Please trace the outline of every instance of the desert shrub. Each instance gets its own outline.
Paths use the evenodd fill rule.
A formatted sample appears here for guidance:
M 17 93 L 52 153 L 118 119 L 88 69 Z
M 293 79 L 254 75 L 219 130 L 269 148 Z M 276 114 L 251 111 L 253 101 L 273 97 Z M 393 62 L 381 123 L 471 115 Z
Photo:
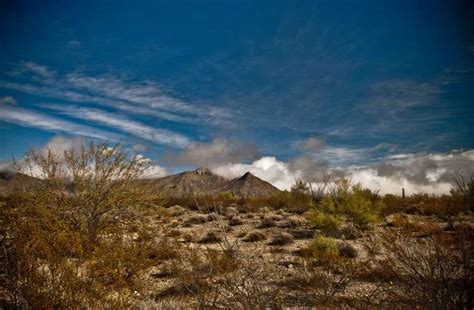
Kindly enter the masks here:
M 421 214 L 422 215 L 435 215 L 443 218 L 455 215 L 461 212 L 465 212 L 469 210 L 469 205 L 457 189 L 453 189 L 450 195 L 431 195 L 424 193 L 416 193 L 404 198 L 393 195 L 386 195 L 382 198 L 384 206 L 381 213 L 384 215 L 388 215 L 396 213 Z
M 292 243 L 294 239 L 292 235 L 288 233 L 284 232 L 278 232 L 273 235 L 269 243 L 267 244 L 272 245 L 279 245 L 279 246 L 288 244 Z
M 136 182 L 137 178 L 141 176 L 146 168 L 147 162 L 138 156 L 132 156 L 124 152 L 119 144 L 111 148 L 106 144 L 96 144 L 92 143 L 86 148 L 81 148 L 80 152 L 70 151 L 65 151 L 61 154 L 53 150 L 48 150 L 46 154 L 31 150 L 26 157 L 26 161 L 33 172 L 43 179 L 42 188 L 37 191 L 33 192 L 30 203 L 36 205 L 46 205 L 56 211 L 73 230 L 79 230 L 87 234 L 92 241 L 97 242 L 97 238 L 103 228 L 110 225 L 121 214 L 120 209 L 128 205 L 136 205 L 143 204 L 148 196 L 143 194 L 145 189 Z
M 330 201 L 327 204 L 326 210 L 312 210 L 308 216 L 309 221 L 311 225 L 315 227 L 324 231 L 328 231 L 335 230 L 339 226 L 342 221 L 341 216 L 336 215 L 334 209 L 331 214 L 328 210 L 331 206 Z M 326 198 L 323 198 L 323 202 Z
M 76 308 L 79 304 L 91 309 L 99 304 L 106 308 L 125 308 L 130 306 L 134 299 L 132 290 L 137 288 L 136 275 L 152 263 L 156 249 L 146 230 L 141 231 L 142 223 L 134 222 L 135 215 L 148 213 L 146 207 L 140 210 L 139 205 L 148 205 L 148 197 L 137 181 L 146 164 L 140 157 L 127 155 L 120 146 L 110 147 L 104 144 L 91 144 L 86 148 L 82 148 L 79 152 L 67 151 L 61 154 L 48 149 L 47 154 L 31 150 L 26 161 L 34 173 L 43 179 L 39 188 L 32 192 L 5 199 L 0 214 L 7 219 L 4 236 L 1 240 L 5 258 L 1 261 L 3 270 L 8 270 L 5 290 L 9 307 L 42 309 L 47 308 Z
M 252 231 L 247 233 L 242 240 L 242 241 L 247 242 L 254 242 L 261 241 L 266 239 L 266 237 L 264 233 L 258 230 L 254 230 Z
M 272 266 L 266 264 L 253 257 L 241 256 L 232 258 L 224 254 L 210 250 L 184 249 L 181 253 L 180 258 L 173 266 L 173 272 L 176 276 L 177 282 L 173 287 L 184 288 L 181 292 L 191 297 L 191 301 L 194 306 L 205 309 L 226 309 L 230 308 L 243 309 L 263 309 L 279 303 L 279 292 L 271 286 L 276 273 L 271 270 Z
M 262 218 L 260 222 L 257 226 L 257 228 L 271 228 L 276 226 L 276 222 L 271 218 L 266 216 Z
M 472 175 L 468 178 L 461 174 L 457 174 L 454 178 L 455 187 L 451 191 L 451 195 L 469 209 L 474 212 L 474 175 Z
M 359 272 L 359 268 L 353 261 L 342 258 L 336 260 L 328 261 L 322 266 L 314 266 L 308 259 L 312 256 L 306 256 L 301 267 L 296 268 L 295 272 L 290 275 L 279 282 L 282 286 L 293 291 L 291 295 L 298 298 L 287 298 L 285 305 L 291 308 L 320 308 L 324 309 L 341 308 L 343 309 L 355 307 L 350 301 L 348 305 L 344 297 L 347 290 L 353 282 Z
M 339 257 L 339 249 L 335 239 L 318 235 L 313 240 L 310 246 L 311 253 L 314 257 L 324 259 L 331 259 Z
M 430 235 L 423 239 L 410 237 L 400 234 L 387 234 L 381 243 L 388 254 L 386 260 L 381 268 L 385 274 L 384 278 L 389 279 L 386 283 L 385 292 L 391 302 L 403 304 L 413 307 L 421 307 L 429 309 L 469 309 L 473 307 L 474 285 L 473 259 L 474 245 L 473 230 L 463 230 L 454 235 L 440 233 Z
M 347 242 L 339 242 L 338 245 L 339 254 L 344 257 L 352 258 L 356 258 L 358 256 L 358 252 L 356 248 L 354 246 Z
M 284 228 L 293 228 L 297 227 L 301 224 L 299 220 L 292 218 L 288 218 L 288 219 L 280 221 L 277 223 L 277 227 Z
M 220 210 L 224 210 L 229 207 L 243 204 L 242 198 L 237 197 L 231 193 L 224 192 L 215 195 L 211 195 L 207 194 L 203 195 L 198 195 L 182 197 L 173 196 L 164 194 L 166 198 L 162 200 L 162 206 L 168 207 L 178 205 L 185 207 L 191 210 L 200 210 L 199 206 L 216 206 Z
M 306 182 L 302 180 L 297 180 L 290 190 L 291 195 L 291 199 L 288 206 L 287 205 L 287 210 L 290 212 L 301 214 L 308 210 L 312 206 L 313 198 L 311 194 L 310 188 Z
M 40 205 L 32 206 L 26 205 L 20 208 L 16 208 L 8 213 L 9 223 L 7 229 L 8 233 L 8 245 L 4 247 L 5 258 L 2 262 L 3 267 L 8 273 L 5 285 L 8 305 L 11 307 L 41 309 L 48 308 L 74 308 L 78 305 L 89 307 L 100 304 L 106 307 L 128 307 L 133 299 L 129 298 L 131 294 L 127 281 L 131 279 L 125 269 L 115 264 L 120 256 L 120 261 L 132 263 L 131 268 L 141 268 L 137 260 L 131 260 L 132 254 L 131 247 L 123 250 L 118 246 L 106 250 L 89 239 L 87 235 L 70 229 L 69 225 L 51 209 Z M 94 264 L 102 266 L 97 270 L 108 270 L 107 276 L 114 275 L 114 277 L 101 277 L 102 273 L 95 273 Z M 111 287 L 117 290 L 124 290 L 120 296 L 114 296 Z M 114 253 L 114 257 L 103 255 Z
M 199 238 L 198 243 L 216 243 L 222 240 L 221 239 L 221 238 L 217 232 L 213 231 L 207 231 L 203 236 Z
M 239 202 L 241 198 L 237 197 L 237 196 L 230 192 L 221 192 L 223 193 L 219 193 L 216 198 L 213 199 L 217 200 L 217 203 L 218 205 L 224 208 L 227 208 L 238 203 Z
M 239 218 L 241 217 L 235 216 L 229 219 L 229 225 L 231 226 L 235 226 L 243 224 L 243 221 Z
M 328 192 L 321 200 L 319 205 L 312 208 L 308 216 L 309 222 L 315 227 L 324 230 L 329 230 L 334 229 L 343 221 L 347 219 L 353 222 L 358 226 L 362 228 L 367 228 L 369 224 L 377 221 L 383 204 L 378 196 L 369 190 L 362 188 L 359 184 L 351 185 L 350 181 L 346 179 L 341 179 L 328 186 Z

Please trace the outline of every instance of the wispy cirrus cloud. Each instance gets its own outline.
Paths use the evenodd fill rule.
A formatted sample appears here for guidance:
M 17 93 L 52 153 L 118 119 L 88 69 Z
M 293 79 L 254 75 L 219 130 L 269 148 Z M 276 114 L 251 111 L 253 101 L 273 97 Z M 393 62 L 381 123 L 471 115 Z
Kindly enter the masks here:
M 121 135 L 105 131 L 89 126 L 83 125 L 68 121 L 63 120 L 31 110 L 16 107 L 0 105 L 0 120 L 26 127 L 37 128 L 53 132 L 61 132 L 75 135 L 79 135 L 104 140 L 119 141 L 122 137 Z
M 78 103 L 102 105 L 139 115 L 153 116 L 176 122 L 191 123 L 221 124 L 229 122 L 232 115 L 228 109 L 207 105 L 186 102 L 173 96 L 169 90 L 153 81 L 139 81 L 120 78 L 111 74 L 92 76 L 77 72 L 71 72 L 61 75 L 46 66 L 31 62 L 22 62 L 12 76 L 30 79 L 26 81 L 0 81 L 0 88 L 15 90 L 34 95 L 66 100 Z
M 433 102 L 441 92 L 440 88 L 436 84 L 427 82 L 417 82 L 409 80 L 390 80 L 374 83 L 370 88 L 372 95 L 371 103 L 367 107 L 367 112 L 372 113 L 376 113 L 382 111 L 390 115 L 396 114 L 410 108 L 427 105 Z
M 128 102 L 101 97 L 78 92 L 67 89 L 57 88 L 53 88 L 46 86 L 3 81 L 0 81 L 0 88 L 9 89 L 33 95 L 42 96 L 50 98 L 60 99 L 76 103 L 84 103 L 88 104 L 92 103 L 101 106 L 110 107 L 122 111 L 131 113 L 137 115 L 143 115 L 156 117 L 167 120 L 186 123 L 198 123 L 199 120 L 191 116 L 186 116 L 178 115 L 157 109 L 150 108 L 145 106 L 138 106 L 135 104 L 131 104 Z
M 52 70 L 51 71 L 48 67 L 41 65 L 40 65 L 34 62 L 29 61 L 27 62 L 23 62 L 20 66 L 20 70 L 23 71 L 28 71 L 36 74 L 45 78 L 53 78 L 56 76 L 56 72 Z
M 186 147 L 191 141 L 186 136 L 163 129 L 155 128 L 116 114 L 102 111 L 97 109 L 53 104 L 43 104 L 39 106 L 54 110 L 64 115 L 79 119 L 92 121 L 100 123 L 106 126 L 121 130 L 121 131 L 129 134 L 155 143 L 180 147 Z

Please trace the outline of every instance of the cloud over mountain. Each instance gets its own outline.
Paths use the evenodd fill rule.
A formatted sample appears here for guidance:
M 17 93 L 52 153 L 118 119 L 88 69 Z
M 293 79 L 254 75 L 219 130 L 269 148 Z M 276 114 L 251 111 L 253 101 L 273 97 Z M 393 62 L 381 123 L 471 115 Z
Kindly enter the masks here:
M 325 161 L 320 161 L 308 156 L 299 157 L 285 162 L 269 156 L 258 159 L 249 164 L 228 164 L 215 167 L 213 171 L 218 174 L 227 177 L 235 177 L 249 171 L 262 179 L 271 183 L 281 189 L 290 189 L 296 179 L 302 178 L 313 183 L 323 182 L 329 177 L 333 179 L 339 177 L 349 177 L 355 182 L 359 182 L 365 187 L 385 193 L 400 194 L 402 186 L 408 194 L 423 192 L 437 194 L 448 193 L 452 185 L 453 178 L 458 172 L 467 175 L 474 175 L 474 150 L 467 151 L 454 151 L 447 153 L 428 154 L 424 155 L 402 154 L 389 156 L 377 163 L 370 165 L 357 167 L 353 166 L 333 168 Z
M 231 140 L 220 138 L 218 138 L 208 143 L 193 143 L 189 145 L 180 152 L 176 153 L 169 153 L 164 157 L 164 161 L 169 164 L 179 165 L 186 164 L 191 164 L 199 166 L 213 167 L 217 165 L 231 163 L 235 163 L 243 161 L 255 159 L 259 155 L 258 147 L 253 144 L 235 140 Z

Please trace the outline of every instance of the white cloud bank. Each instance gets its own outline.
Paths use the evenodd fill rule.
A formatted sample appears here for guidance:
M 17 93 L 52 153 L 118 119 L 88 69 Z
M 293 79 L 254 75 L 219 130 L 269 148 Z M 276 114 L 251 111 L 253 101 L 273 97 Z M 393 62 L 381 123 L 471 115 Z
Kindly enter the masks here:
M 254 161 L 250 164 L 244 164 L 240 163 L 234 164 L 227 164 L 216 167 L 211 170 L 215 173 L 221 175 L 227 178 L 233 178 L 241 176 L 249 171 L 256 176 L 272 184 L 282 190 L 291 188 L 291 186 L 300 176 L 300 172 L 296 171 L 296 172 L 291 171 L 288 164 L 278 160 L 274 157 L 266 156 Z
M 474 150 L 466 151 L 453 151 L 449 153 L 427 154 L 423 155 L 405 154 L 390 156 L 372 166 L 340 168 L 335 169 L 331 168 L 323 161 L 311 160 L 306 157 L 297 158 L 287 163 L 279 160 L 274 157 L 263 157 L 248 164 L 237 163 L 221 165 L 212 169 L 215 173 L 228 178 L 238 177 L 249 171 L 262 179 L 271 183 L 282 190 L 290 189 L 296 179 L 303 177 L 318 183 L 324 175 L 337 176 L 346 176 L 368 188 L 379 191 L 383 194 L 400 194 L 403 187 L 408 195 L 420 192 L 435 194 L 442 194 L 449 193 L 454 175 L 458 173 L 469 175 L 474 174 Z
M 48 152 L 51 152 L 61 159 L 66 151 L 72 151 L 78 155 L 82 148 L 83 147 L 87 146 L 87 141 L 82 137 L 73 137 L 55 136 L 48 141 L 44 146 L 34 149 L 35 152 L 44 156 L 47 156 Z M 40 178 L 44 177 L 43 173 L 39 166 L 34 165 L 34 163 L 28 163 L 24 158 L 14 163 L 10 161 L 0 162 L 0 171 L 17 171 L 31 176 Z M 157 164 L 152 160 L 140 154 L 136 154 L 137 158 L 143 160 L 146 164 L 146 168 L 141 176 L 144 179 L 150 179 L 162 177 L 168 174 L 169 172 L 166 168 Z

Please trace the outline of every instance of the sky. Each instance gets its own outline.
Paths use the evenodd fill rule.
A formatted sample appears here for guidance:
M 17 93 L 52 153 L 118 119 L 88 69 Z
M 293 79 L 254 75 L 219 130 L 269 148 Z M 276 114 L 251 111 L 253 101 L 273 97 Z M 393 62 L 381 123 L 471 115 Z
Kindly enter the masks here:
M 474 2 L 467 1 L 205 1 L 9 1 L 0 1 L 0 160 L 4 164 L 12 158 L 21 159 L 28 148 L 63 147 L 92 140 L 119 143 L 151 160 L 157 176 L 205 166 L 229 179 L 249 171 L 283 189 L 288 189 L 297 177 L 320 183 L 327 175 L 344 175 L 384 193 L 399 193 L 402 186 L 413 192 L 446 193 L 454 173 L 474 174 Z

